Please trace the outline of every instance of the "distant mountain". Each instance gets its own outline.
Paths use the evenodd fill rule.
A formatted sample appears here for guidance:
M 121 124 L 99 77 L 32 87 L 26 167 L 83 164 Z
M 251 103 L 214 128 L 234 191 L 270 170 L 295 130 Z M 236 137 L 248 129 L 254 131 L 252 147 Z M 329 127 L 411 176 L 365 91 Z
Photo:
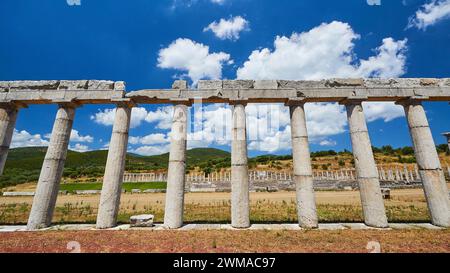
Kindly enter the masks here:
M 46 147 L 28 147 L 26 148 L 16 148 L 9 151 L 4 174 L 0 178 L 0 188 L 5 186 L 18 184 L 37 180 L 47 149 Z M 92 177 L 102 176 L 106 162 L 108 150 L 101 150 L 82 153 L 73 151 L 68 151 L 65 167 L 64 176 L 73 178 L 85 176 Z M 167 168 L 169 157 L 169 153 L 152 156 L 142 156 L 134 154 L 127 154 L 126 161 L 126 170 L 130 171 L 149 170 L 159 170 Z M 187 166 L 193 166 L 216 159 L 230 158 L 230 153 L 222 150 L 210 148 L 198 148 L 187 151 Z

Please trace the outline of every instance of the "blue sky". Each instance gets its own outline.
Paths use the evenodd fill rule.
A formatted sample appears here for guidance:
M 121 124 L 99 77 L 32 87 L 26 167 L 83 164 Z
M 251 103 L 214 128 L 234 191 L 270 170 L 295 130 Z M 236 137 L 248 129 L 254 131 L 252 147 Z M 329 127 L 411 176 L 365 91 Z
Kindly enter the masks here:
M 3 0 L 0 4 L 0 80 L 91 79 L 124 80 L 129 91 L 145 88 L 169 88 L 176 77 L 186 79 L 193 87 L 199 78 L 312 79 L 324 77 L 380 76 L 385 77 L 450 77 L 450 19 L 450 1 L 396 0 L 381 0 L 381 5 L 369 5 L 366 0 L 333 1 L 249 0 L 79 0 Z M 289 154 L 289 127 L 286 109 L 279 105 L 251 106 L 247 108 L 249 128 L 249 154 L 253 156 L 266 153 Z M 141 105 L 133 114 L 129 151 L 149 155 L 168 151 L 171 107 L 160 105 Z M 351 149 L 344 109 L 336 104 L 308 105 L 308 124 L 312 150 L 335 149 Z M 81 151 L 105 148 L 110 138 L 113 113 L 107 105 L 86 105 L 77 110 L 71 144 L 72 149 Z M 371 138 L 374 145 L 411 146 L 410 138 L 402 109 L 393 105 L 375 104 L 365 106 Z M 229 150 L 228 128 L 218 128 L 217 124 L 229 124 L 229 109 L 223 105 L 206 105 L 192 110 L 192 129 L 190 147 L 216 147 Z M 56 110 L 56 106 L 31 106 L 20 111 L 13 140 L 13 147 L 47 145 Z M 444 143 L 445 139 L 439 134 L 450 129 L 446 118 L 450 113 L 449 103 L 424 103 L 436 143 Z

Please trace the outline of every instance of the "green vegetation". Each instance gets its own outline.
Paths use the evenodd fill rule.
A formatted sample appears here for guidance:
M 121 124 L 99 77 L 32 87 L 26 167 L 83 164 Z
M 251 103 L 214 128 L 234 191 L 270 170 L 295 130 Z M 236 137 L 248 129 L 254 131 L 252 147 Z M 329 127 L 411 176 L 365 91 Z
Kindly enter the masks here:
M 11 186 L 23 183 L 37 181 L 46 151 L 46 147 L 32 147 L 28 148 L 18 148 L 10 150 L 6 164 L 4 173 L 0 178 L 0 188 Z M 82 153 L 70 151 L 68 153 L 63 176 L 74 180 L 82 180 L 88 182 L 95 182 L 97 178 L 103 176 L 107 155 L 106 150 Z M 211 148 L 199 148 L 187 151 L 187 172 L 191 171 L 198 167 L 203 172 L 207 174 L 231 167 L 231 158 L 230 153 L 225 151 Z M 168 165 L 169 153 L 153 156 L 141 156 L 134 154 L 128 154 L 126 158 L 126 172 L 133 172 L 166 170 Z M 414 150 L 410 147 L 404 147 L 395 149 L 390 145 L 379 148 L 372 147 L 376 156 L 381 155 L 389 156 L 394 158 L 381 159 L 382 162 L 415 163 Z M 282 161 L 292 160 L 292 155 L 264 155 L 249 159 L 249 167 L 254 168 L 259 165 L 265 165 L 271 168 L 280 170 L 284 168 Z M 352 156 L 351 152 L 347 150 L 337 152 L 333 150 L 326 151 L 311 152 L 312 161 L 317 163 L 317 158 L 332 157 L 341 167 L 345 166 L 345 161 L 337 156 Z M 447 144 L 443 144 L 436 147 L 439 153 L 443 153 L 450 154 Z M 330 165 L 318 164 L 314 164 L 314 169 L 321 169 L 326 170 L 330 168 Z M 355 164 L 352 158 L 349 164 Z
M 134 183 L 123 183 L 122 189 L 126 191 L 126 192 L 130 192 L 133 189 L 145 190 L 152 189 L 166 189 L 167 183 L 165 182 L 138 182 Z M 65 191 L 72 193 L 79 190 L 101 190 L 102 186 L 102 183 L 64 183 L 66 184 L 61 184 L 60 189 L 60 190 Z
M 37 181 L 39 177 L 40 171 L 45 155 L 47 147 L 30 147 L 28 148 L 18 148 L 10 150 L 6 164 L 4 173 L 0 178 L 0 188 L 30 182 Z M 103 176 L 107 155 L 107 151 L 103 150 L 83 153 L 69 151 L 67 157 L 63 175 L 64 177 L 74 179 L 82 179 L 88 182 L 95 182 L 97 178 Z M 169 153 L 155 156 L 141 156 L 133 154 L 127 154 L 126 161 L 126 171 L 131 172 L 150 171 L 163 170 L 167 169 Z M 204 162 L 225 158 L 231 158 L 228 152 L 216 149 L 207 148 L 205 149 L 194 149 L 187 151 L 187 160 L 188 168 L 192 168 Z

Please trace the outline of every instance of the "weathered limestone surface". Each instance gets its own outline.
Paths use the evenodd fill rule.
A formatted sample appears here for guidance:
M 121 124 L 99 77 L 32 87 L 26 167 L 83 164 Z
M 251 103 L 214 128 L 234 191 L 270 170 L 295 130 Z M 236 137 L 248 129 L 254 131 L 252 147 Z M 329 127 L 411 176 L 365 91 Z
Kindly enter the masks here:
M 245 102 L 234 102 L 232 113 L 233 124 L 232 125 L 232 141 L 231 148 L 232 152 L 231 159 L 231 188 L 232 193 L 231 200 L 231 208 L 232 226 L 235 228 L 248 228 L 250 225 L 249 210 L 249 187 L 248 164 L 247 146 L 246 125 Z
M 184 197 L 185 179 L 186 157 L 187 133 L 188 107 L 185 103 L 180 104 L 176 104 L 174 108 L 174 112 L 172 128 L 168 175 L 164 222 L 165 226 L 173 229 L 180 228 L 183 224 Z
M 291 124 L 292 144 L 292 149 L 294 173 L 294 181 L 296 185 L 297 201 L 297 209 L 299 225 L 304 228 L 318 228 L 318 221 L 313 184 L 313 175 L 310 156 L 308 136 L 306 124 L 306 118 L 303 103 L 295 103 L 290 105 Z
M 378 173 L 372 150 L 372 146 L 369 136 L 361 101 L 348 101 L 346 104 L 350 132 L 358 183 L 359 185 L 364 217 L 366 225 L 381 228 L 388 227 L 387 219 L 380 186 Z
M 414 148 L 420 175 L 421 177 L 428 206 L 433 224 L 437 226 L 450 227 L 450 202 L 448 196 L 448 189 L 446 184 L 444 175 L 435 146 L 424 108 L 419 100 L 408 100 L 401 103 L 404 107 Z
M 112 81 L 94 80 L 49 80 L 47 81 L 14 81 L 0 82 L 0 102 L 20 102 L 34 104 L 39 104 L 63 101 L 72 101 L 76 100 L 85 103 L 113 103 L 112 100 L 125 97 L 125 84 L 121 81 L 116 82 Z
M 130 123 L 132 107 L 126 103 L 120 103 L 117 105 L 112 135 L 109 148 L 104 177 L 96 226 L 100 229 L 115 227 L 117 220 L 117 216 L 119 208 L 122 189 L 123 176 L 125 168 L 125 161 L 127 149 Z
M 18 113 L 18 107 L 13 104 L 0 104 L 0 175 L 2 175 L 7 158 L 8 153 L 12 138 Z
M 61 104 L 58 109 L 52 132 L 49 146 L 44 160 L 39 179 L 27 227 L 29 230 L 33 230 L 43 228 L 50 226 L 59 189 L 60 182 L 62 175 L 68 147 L 75 111 L 75 106 L 72 104 Z

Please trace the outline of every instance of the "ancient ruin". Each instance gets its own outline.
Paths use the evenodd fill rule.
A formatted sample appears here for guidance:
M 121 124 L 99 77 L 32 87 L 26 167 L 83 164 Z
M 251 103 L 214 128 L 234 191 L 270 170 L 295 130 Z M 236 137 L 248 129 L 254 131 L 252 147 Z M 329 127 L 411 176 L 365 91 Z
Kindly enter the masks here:
M 404 107 L 413 143 L 420 178 L 422 182 L 432 222 L 435 226 L 450 227 L 450 203 L 443 169 L 440 163 L 422 101 L 450 101 L 450 79 L 336 79 L 316 81 L 256 81 L 244 80 L 200 81 L 197 90 L 189 89 L 185 81 L 176 81 L 170 90 L 141 90 L 126 93 L 124 82 L 98 81 L 22 81 L 0 82 L 0 172 L 3 170 L 19 109 L 31 104 L 55 104 L 59 106 L 56 116 L 49 146 L 42 168 L 28 223 L 29 231 L 50 226 L 68 147 L 69 139 L 76 108 L 84 104 L 116 104 L 117 108 L 105 171 L 96 228 L 110 228 L 116 224 L 124 173 L 131 109 L 137 104 L 173 104 L 175 108 L 173 120 L 164 223 L 168 228 L 180 228 L 183 224 L 183 212 L 186 175 L 185 169 L 188 107 L 196 100 L 208 103 L 226 103 L 233 105 L 231 190 L 232 194 L 232 226 L 238 228 L 250 227 L 249 212 L 249 183 L 250 177 L 247 164 L 247 146 L 245 106 L 249 103 L 283 103 L 290 108 L 291 118 L 294 170 L 292 179 L 296 185 L 298 218 L 299 226 L 306 228 L 316 228 L 318 223 L 313 185 L 313 172 L 311 165 L 305 116 L 304 104 L 312 102 L 338 102 L 346 106 L 355 163 L 354 178 L 358 181 L 365 222 L 367 226 L 384 228 L 388 226 L 380 183 L 380 173 L 375 163 L 362 106 L 363 101 L 393 101 Z

